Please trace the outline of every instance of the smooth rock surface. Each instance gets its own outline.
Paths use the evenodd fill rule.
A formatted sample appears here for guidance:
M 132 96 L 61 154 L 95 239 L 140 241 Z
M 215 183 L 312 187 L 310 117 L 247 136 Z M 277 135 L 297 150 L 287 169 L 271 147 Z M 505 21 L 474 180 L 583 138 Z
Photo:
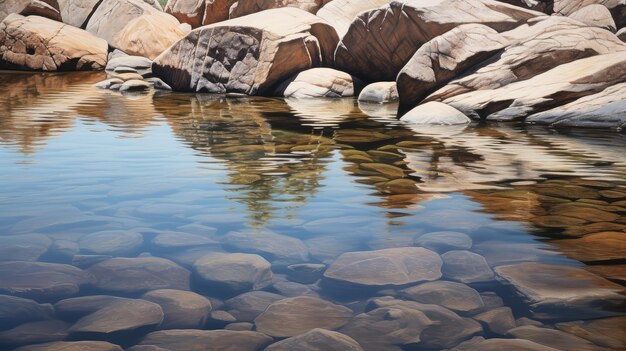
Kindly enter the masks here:
M 483 256 L 466 250 L 452 250 L 454 251 L 449 251 L 442 255 L 443 263 L 442 272 L 446 278 L 468 284 L 469 283 L 486 282 L 494 280 L 494 273 Z
M 62 21 L 62 22 L 78 28 L 84 28 L 88 19 L 100 2 L 100 0 L 56 0 L 58 4 Z
M 472 288 L 464 284 L 445 281 L 437 281 L 425 283 L 399 291 L 401 296 L 410 300 L 426 304 L 432 304 L 439 305 L 457 312 L 468 312 L 480 310 L 485 306 L 478 292 Z
M 298 8 L 313 14 L 316 14 L 323 5 L 331 1 L 332 0 L 238 0 L 230 9 L 229 18 L 235 18 L 251 14 L 270 9 L 285 7 L 291 7 Z
M 275 343 L 266 348 L 265 351 L 290 351 L 294 350 L 303 351 L 361 351 L 364 349 L 355 340 L 343 334 L 336 332 L 318 328 L 317 328 L 302 334 L 298 335 Z
M 605 348 L 594 344 L 584 339 L 559 330 L 552 329 L 533 326 L 521 326 L 508 331 L 507 336 L 527 340 L 560 350 L 574 349 L 582 351 L 599 351 L 606 350 Z
M 129 256 L 136 255 L 139 251 L 143 242 L 143 236 L 139 233 L 131 231 L 102 231 L 83 236 L 79 241 L 79 246 L 82 252 L 89 254 L 119 256 Z
M 475 316 L 473 318 L 485 324 L 487 329 L 493 333 L 500 335 L 504 335 L 510 330 L 516 327 L 516 322 L 511 309 L 508 307 L 500 307 L 482 313 Z
M 259 255 L 239 253 L 211 253 L 201 257 L 193 265 L 195 271 L 204 284 L 212 288 L 225 291 L 227 293 L 239 293 L 251 290 L 258 290 L 270 285 L 273 276 L 270 263 Z
M 269 230 L 255 231 L 235 231 L 227 233 L 222 239 L 221 242 L 224 247 L 239 252 L 251 253 L 260 255 L 275 265 L 286 265 L 305 262 L 309 261 L 308 249 L 304 243 L 299 239 L 294 237 L 278 234 Z
M 358 97 L 359 102 L 375 103 L 380 104 L 397 101 L 399 98 L 396 82 L 377 82 L 368 85 L 361 91 Z
M 449 105 L 434 101 L 430 101 L 415 107 L 401 117 L 400 120 L 412 125 L 462 125 L 471 123 L 471 120 L 463 113 Z
M 269 292 L 263 291 L 252 291 L 237 296 L 225 301 L 223 308 L 225 310 L 238 320 L 236 321 L 251 322 L 263 312 L 267 309 L 268 306 L 277 301 L 284 299 L 284 296 Z
M 203 327 L 208 319 L 212 308 L 210 301 L 201 295 L 190 291 L 167 289 L 160 289 L 147 292 L 142 297 L 143 300 L 153 302 L 161 306 L 164 316 L 162 322 L 158 325 L 159 329 L 195 329 Z
M 264 312 L 255 319 L 256 330 L 262 333 L 275 337 L 289 337 L 304 333 L 314 328 L 335 329 L 345 324 L 352 316 L 353 312 L 346 307 L 313 297 L 307 297 L 303 296 L 284 299 L 271 304 Z
M 276 90 L 276 95 L 291 98 L 303 98 L 326 97 L 334 98 L 354 96 L 362 84 L 359 79 L 343 72 L 329 68 L 312 68 L 301 72 L 283 82 Z
M 68 331 L 72 333 L 97 333 L 108 334 L 116 332 L 127 331 L 133 330 L 141 327 L 160 324 L 164 317 L 163 311 L 158 304 L 144 300 L 138 299 L 130 299 L 128 300 L 115 302 L 97 311 L 78 320 Z
M 560 350 L 538 344 L 528 340 L 518 339 L 500 339 L 494 338 L 492 339 L 483 340 L 476 342 L 470 341 L 466 344 L 462 344 L 450 350 L 453 351 L 501 351 L 505 350 L 526 351 L 558 351 Z
M 160 78 L 175 90 L 220 93 L 232 92 L 253 95 L 270 93 L 276 84 L 303 70 L 324 65 L 332 65 L 334 49 L 338 41 L 337 35 L 332 27 L 316 16 L 295 8 L 281 8 L 266 11 L 202 27 L 194 30 L 154 60 L 153 73 Z M 212 38 L 211 46 L 207 47 L 207 38 Z
M 96 279 L 94 287 L 102 291 L 131 294 L 137 294 L 156 289 L 166 289 L 189 290 L 190 278 L 190 272 L 186 269 L 168 260 L 155 257 L 143 257 L 139 258 L 114 258 L 103 261 L 91 266 L 88 270 Z
M 154 345 L 168 350 L 185 351 L 206 351 L 209 344 L 212 350 L 239 351 L 258 351 L 262 350 L 273 341 L 270 337 L 261 333 L 250 331 L 208 330 L 169 330 L 153 332 L 145 336 L 140 343 L 140 345 Z
M 44 17 L 56 21 L 61 21 L 61 17 L 55 0 L 4 0 L 0 5 L 0 21 L 4 20 L 9 14 L 19 14 L 25 16 L 32 16 L 34 15 Z
M 401 286 L 414 283 L 436 280 L 441 277 L 441 258 L 435 252 L 422 248 L 407 247 L 405 248 L 395 248 L 372 251 L 348 252 L 341 255 L 328 267 L 324 274 L 325 279 L 337 282 L 373 287 L 394 286 Z
M 26 17 L 12 13 L 0 23 L 0 68 L 7 69 L 38 70 L 46 71 L 91 70 L 103 69 L 106 64 L 108 49 L 106 42 L 81 29 L 72 27 L 59 22 L 38 16 L 30 16 Z
M 9 329 L 17 326 L 23 323 L 36 322 L 36 321 L 49 320 L 54 318 L 54 310 L 51 304 L 40 304 L 35 301 L 18 297 L 5 295 L 0 295 L 0 329 Z
M 64 340 L 68 335 L 68 325 L 66 322 L 58 320 L 47 320 L 45 321 L 41 321 L 22 324 L 12 329 L 0 332 L 0 344 L 16 346 L 44 343 Z
M 414 245 L 417 246 L 424 247 L 439 253 L 443 253 L 452 250 L 469 250 L 472 246 L 472 239 L 466 234 L 458 232 L 444 231 L 437 232 L 432 232 L 417 236 L 414 241 Z
M 149 90 L 152 86 L 147 82 L 143 80 L 133 79 L 125 81 L 120 87 L 119 90 L 121 92 L 140 92 Z
M 591 4 L 580 9 L 570 14 L 568 17 L 579 21 L 587 25 L 604 29 L 614 32 L 616 31 L 616 25 L 614 20 L 610 12 L 604 5 L 598 4 Z
M 345 35 L 354 19 L 362 12 L 367 11 L 386 5 L 391 1 L 388 0 L 333 0 L 329 2 L 317 11 L 317 16 L 325 20 L 335 28 L 338 35 L 341 39 Z
M 120 346 L 103 341 L 58 341 L 60 342 L 55 342 L 40 344 L 25 346 L 16 349 L 13 351 L 124 351 Z
M 0 236 L 0 261 L 36 261 L 49 249 L 52 244 L 52 240 L 48 236 L 39 234 L 26 234 L 24 235 Z
M 93 313 L 115 303 L 130 300 L 126 298 L 106 295 L 91 295 L 87 296 L 76 297 L 62 300 L 54 304 L 55 313 L 62 318 L 66 318 L 73 319 L 80 318 Z
M 327 265 L 322 264 L 294 264 L 287 266 L 287 276 L 289 280 L 294 281 L 299 283 L 308 284 L 313 283 L 322 277 Z

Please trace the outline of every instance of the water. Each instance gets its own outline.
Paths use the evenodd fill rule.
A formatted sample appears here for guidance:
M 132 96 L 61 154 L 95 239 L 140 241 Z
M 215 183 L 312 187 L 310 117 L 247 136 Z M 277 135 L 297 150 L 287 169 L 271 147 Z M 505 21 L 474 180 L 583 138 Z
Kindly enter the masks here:
M 374 311 L 381 304 L 370 299 L 385 296 L 411 301 L 401 290 L 417 283 L 399 286 L 357 285 L 326 278 L 314 283 L 297 284 L 287 265 L 305 263 L 332 265 L 345 252 L 414 247 L 423 234 L 440 231 L 460 232 L 472 238 L 471 251 L 484 257 L 490 268 L 532 262 L 576 268 L 566 278 L 547 275 L 542 283 L 564 294 L 574 291 L 565 303 L 537 302 L 501 277 L 465 282 L 464 274 L 445 267 L 443 280 L 462 281 L 481 293 L 486 305 L 479 310 L 455 312 L 468 319 L 503 305 L 511 308 L 519 327 L 531 319 L 543 323 L 541 329 L 502 335 L 483 321 L 479 329 L 446 337 L 456 344 L 475 336 L 528 339 L 560 349 L 620 349 L 625 343 L 623 324 L 624 300 L 605 292 L 623 294 L 626 270 L 626 135 L 611 132 L 586 130 L 557 132 L 546 129 L 511 125 L 487 125 L 463 127 L 408 128 L 395 120 L 395 106 L 360 105 L 353 99 L 291 100 L 163 93 L 124 95 L 91 87 L 105 76 L 98 73 L 38 74 L 0 73 L 0 233 L 3 239 L 38 233 L 51 239 L 32 255 L 15 248 L 34 245 L 5 243 L 0 249 L 13 260 L 23 259 L 74 265 L 86 270 L 108 257 L 96 256 L 163 257 L 193 271 L 193 261 L 213 251 L 258 253 L 272 263 L 273 279 L 258 288 L 285 296 L 310 295 L 350 308 L 353 315 Z M 129 347 L 157 328 L 154 322 L 108 333 L 66 331 L 81 315 L 64 316 L 58 311 L 50 318 L 63 320 L 62 336 L 16 342 L 0 332 L 0 342 L 10 349 L 17 344 L 59 340 L 107 340 Z M 429 341 L 416 342 L 388 336 L 381 325 L 373 322 L 361 330 L 348 319 L 335 328 L 357 339 L 367 350 L 438 349 L 455 346 Z M 40 294 L 14 288 L 0 266 L 2 292 L 53 304 L 68 297 L 104 294 L 138 298 L 148 289 L 121 288 L 115 291 L 92 281 L 80 285 L 80 291 Z M 224 309 L 218 304 L 245 291 L 213 287 L 194 271 L 190 289 L 213 299 L 213 311 Z M 91 244 L 87 235 L 107 231 L 139 234 L 139 244 L 122 244 L 127 250 L 111 249 L 104 243 Z M 223 328 L 225 324 L 211 320 L 198 324 L 197 329 Z M 558 326 L 558 337 L 543 337 L 546 328 Z M 600 298 L 582 299 L 590 291 L 601 291 Z M 418 336 L 421 328 L 396 327 Z M 168 242 L 155 241 L 162 233 L 172 233 Z M 239 328 L 267 329 L 261 325 L 238 324 Z M 18 326 L 4 321 L 1 330 Z M 35 274 L 25 284 L 38 284 Z M 593 272 L 592 278 L 578 274 L 582 271 Z M 521 276 L 547 268 L 532 268 Z M 297 239 L 292 243 L 279 235 Z M 180 233 L 196 235 L 193 240 Z

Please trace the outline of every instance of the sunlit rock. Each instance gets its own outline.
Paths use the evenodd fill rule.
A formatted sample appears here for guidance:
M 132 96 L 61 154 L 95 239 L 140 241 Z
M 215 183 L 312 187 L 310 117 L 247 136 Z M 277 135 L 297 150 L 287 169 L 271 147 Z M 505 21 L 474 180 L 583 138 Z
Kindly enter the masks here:
M 340 38 L 345 35 L 354 19 L 362 12 L 371 10 L 388 4 L 391 0 L 334 0 L 330 1 L 326 1 L 325 5 L 317 11 L 317 16 L 325 20 L 335 28 Z
M 226 293 L 239 293 L 251 290 L 258 290 L 270 285 L 273 276 L 270 263 L 259 255 L 239 253 L 211 253 L 201 257 L 195 262 L 193 266 L 203 284 L 212 289 Z
M 410 125 L 413 125 L 417 127 L 431 125 L 462 125 L 469 124 L 471 121 L 465 114 L 449 105 L 434 101 L 430 101 L 415 107 L 402 116 L 400 120 Z
M 58 8 L 57 0 L 4 0 L 0 5 L 0 21 L 4 20 L 9 14 L 19 14 L 25 16 L 39 16 L 51 19 L 57 21 L 61 21 L 61 15 Z
M 405 248 L 395 248 L 373 251 L 347 252 L 338 257 L 328 268 L 324 274 L 324 278 L 332 282 L 345 283 L 353 285 L 370 287 L 401 286 L 420 282 L 436 280 L 441 277 L 441 258 L 436 253 L 423 248 L 407 247 Z
M 289 337 L 301 334 L 315 328 L 331 329 L 335 329 L 345 324 L 352 316 L 353 312 L 346 307 L 313 297 L 295 297 L 277 301 L 272 304 L 260 315 L 255 320 L 256 330 L 265 334 L 276 337 Z
M 141 258 L 115 258 L 109 259 L 91 266 L 88 270 L 96 279 L 94 286 L 97 290 L 121 293 L 135 294 L 157 289 L 166 289 L 189 290 L 190 272 L 186 269 L 168 260 L 155 257 L 143 257 Z
M 598 4 L 591 4 L 573 12 L 567 17 L 577 20 L 586 24 L 590 26 L 596 27 L 608 30 L 614 32 L 616 31 L 616 25 L 614 20 L 610 12 L 604 5 Z
M 162 322 L 158 325 L 159 329 L 192 329 L 204 327 L 212 308 L 210 301 L 206 298 L 193 292 L 187 291 L 168 289 L 160 289 L 147 292 L 141 298 L 145 300 L 153 302 L 161 306 L 164 316 Z
M 301 72 L 286 80 L 278 86 L 274 95 L 292 98 L 303 98 L 326 97 L 330 98 L 351 97 L 355 95 L 362 86 L 362 82 L 357 78 L 343 72 L 329 68 L 312 68 Z
M 358 102 L 363 102 L 381 104 L 397 101 L 399 99 L 397 87 L 396 82 L 377 82 L 365 86 L 361 92 L 358 97 Z
M 325 4 L 332 0 L 238 0 L 230 9 L 230 18 L 239 17 L 258 12 L 270 9 L 284 7 L 295 7 L 314 14 Z

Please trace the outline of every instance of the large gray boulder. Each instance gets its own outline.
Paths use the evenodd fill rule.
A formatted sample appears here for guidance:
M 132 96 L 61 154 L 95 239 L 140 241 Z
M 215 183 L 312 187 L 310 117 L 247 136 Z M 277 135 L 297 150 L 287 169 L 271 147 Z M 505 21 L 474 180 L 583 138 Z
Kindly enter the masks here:
M 399 72 L 419 47 L 430 40 L 460 25 L 468 23 L 479 23 L 492 28 L 498 32 L 513 29 L 531 18 L 543 14 L 491 0 L 396 0 L 383 7 L 362 13 L 355 19 L 337 47 L 335 58 L 337 68 L 369 82 L 394 80 Z
M 38 16 L 30 16 L 26 17 L 16 14 L 11 14 L 0 23 L 0 69 L 15 69 L 53 71 L 93 70 L 102 69 L 106 66 L 108 47 L 106 41 L 100 39 L 81 29 L 72 27 L 50 19 Z
M 305 11 L 294 8 L 281 8 L 266 11 L 202 27 L 194 30 L 156 58 L 153 67 L 153 72 L 175 90 L 188 91 L 202 91 L 216 93 L 234 92 L 255 95 L 269 94 L 276 85 L 294 74 L 309 68 L 333 64 L 333 53 L 338 40 L 335 30 L 323 20 Z

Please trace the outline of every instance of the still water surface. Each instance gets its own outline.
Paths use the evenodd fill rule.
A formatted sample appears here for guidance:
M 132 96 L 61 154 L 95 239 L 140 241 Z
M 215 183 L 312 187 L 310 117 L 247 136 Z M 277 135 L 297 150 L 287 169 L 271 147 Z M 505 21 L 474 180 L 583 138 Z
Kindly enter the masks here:
M 624 302 L 618 297 L 626 280 L 626 135 L 601 131 L 558 131 L 510 125 L 410 128 L 395 121 L 395 106 L 359 105 L 354 99 L 292 100 L 164 93 L 127 95 L 96 89 L 90 85 L 104 78 L 103 74 L 29 74 L 0 72 L 0 233 L 3 238 L 41 233 L 51 241 L 35 255 L 0 257 L 1 261 L 35 260 L 77 266 L 86 271 L 111 256 L 154 256 L 166 258 L 191 271 L 191 289 L 212 299 L 213 311 L 238 309 L 232 303 L 220 308 L 220 303 L 246 290 L 213 289 L 196 273 L 193 262 L 211 252 L 243 252 L 261 255 L 272 264 L 273 279 L 256 288 L 288 297 L 308 295 L 348 307 L 353 315 L 375 319 L 372 311 L 385 304 L 372 298 L 433 302 L 401 291 L 420 282 L 395 285 L 361 281 L 357 286 L 329 277 L 300 284 L 286 266 L 305 263 L 332 265 L 342 253 L 423 246 L 444 256 L 443 281 L 466 283 L 482 295 L 482 307 L 470 311 L 450 308 L 462 317 L 479 321 L 465 333 L 448 336 L 454 343 L 391 337 L 385 326 L 373 322 L 363 329 L 351 319 L 330 328 L 354 337 L 366 350 L 445 349 L 473 337 L 526 339 L 558 349 L 621 349 L 625 342 Z M 0 268 L 2 293 L 54 304 L 68 297 L 105 294 L 137 298 L 150 289 L 111 289 L 93 282 L 82 284 L 77 292 L 39 295 L 12 288 L 7 266 Z M 149 323 L 133 332 L 62 332 L 56 340 L 109 340 L 128 348 L 159 327 Z M 477 315 L 510 306 L 514 319 L 512 327 L 527 326 L 516 332 L 499 331 Z M 428 233 L 445 231 L 463 234 L 471 238 L 470 246 L 442 247 L 419 239 Z M 137 245 L 104 242 L 90 243 L 88 235 L 105 231 L 141 234 Z M 447 251 L 469 251 L 487 262 L 487 268 L 443 254 Z M 236 319 L 237 328 L 266 330 L 249 317 Z M 7 347 L 52 340 L 16 341 L 4 336 Z M 58 313 L 52 317 L 71 326 L 80 316 L 62 316 Z M 226 326 L 210 319 L 195 329 L 214 329 Z M 418 335 L 422 329 L 401 324 L 393 328 Z M 359 272 L 357 267 L 347 275 L 391 275 L 395 273 Z M 486 279 L 471 279 L 481 268 L 493 276 Z M 14 250 L 14 241 L 5 240 L 4 254 Z M 508 279 L 497 267 L 514 267 Z M 549 267 L 576 268 L 550 274 Z M 5 321 L 0 330 L 18 327 Z M 552 265 L 525 266 L 528 261 Z M 547 338 L 544 329 L 560 333 Z M 164 232 L 170 240 L 155 241 Z

